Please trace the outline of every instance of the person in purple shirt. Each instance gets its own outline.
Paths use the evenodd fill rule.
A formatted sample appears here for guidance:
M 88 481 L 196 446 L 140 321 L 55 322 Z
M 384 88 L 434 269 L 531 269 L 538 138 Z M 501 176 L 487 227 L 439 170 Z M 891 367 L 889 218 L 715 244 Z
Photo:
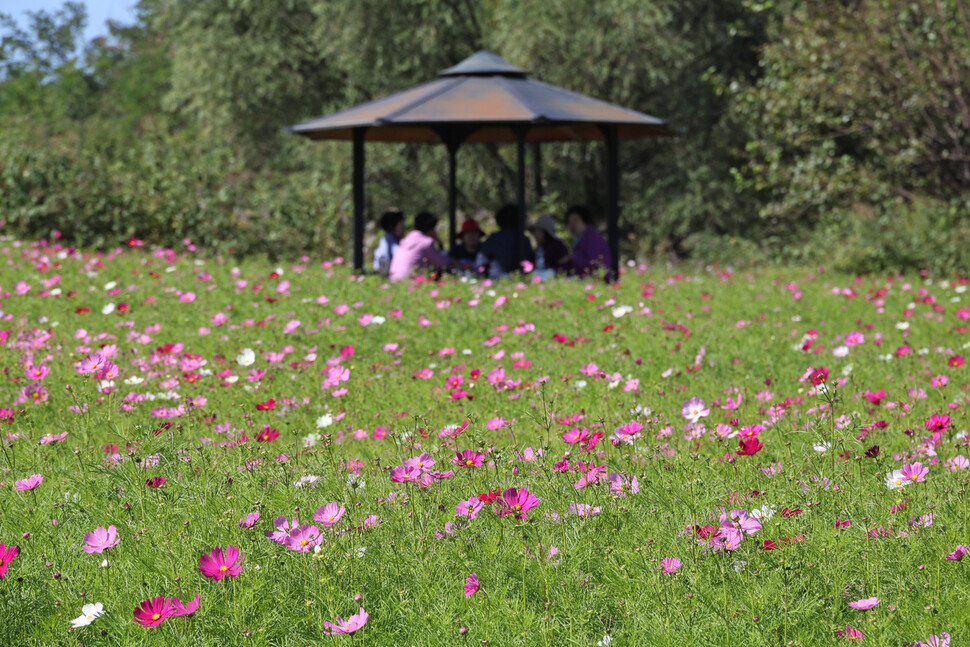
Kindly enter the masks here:
M 612 258 L 608 244 L 604 237 L 596 231 L 592 225 L 592 215 L 589 209 L 583 205 L 576 205 L 569 208 L 566 213 L 567 227 L 574 239 L 571 255 L 561 262 L 561 266 L 573 274 L 580 276 L 586 276 L 606 270 L 606 281 L 610 280 L 611 276 Z
M 426 267 L 449 268 L 454 265 L 454 261 L 443 251 L 438 248 L 441 243 L 435 231 L 438 221 L 438 217 L 426 212 L 421 212 L 415 218 L 414 229 L 402 239 L 390 262 L 389 277 L 391 281 L 399 281 L 410 277 L 414 269 Z

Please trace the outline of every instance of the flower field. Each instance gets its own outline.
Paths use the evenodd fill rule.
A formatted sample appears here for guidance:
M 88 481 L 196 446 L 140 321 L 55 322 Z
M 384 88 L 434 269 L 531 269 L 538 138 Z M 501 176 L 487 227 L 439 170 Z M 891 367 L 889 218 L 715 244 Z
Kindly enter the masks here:
M 4 383 L 0 399 L 0 644 L 5 645 L 739 645 L 959 645 L 970 639 L 970 580 L 966 573 L 969 378 L 963 355 L 970 346 L 968 281 L 921 277 L 850 277 L 824 271 L 708 271 L 679 275 L 628 266 L 620 284 L 452 279 L 389 286 L 373 275 L 355 279 L 341 259 L 281 265 L 207 257 L 203 250 L 132 247 L 96 255 L 51 244 L 3 239 L 0 299 Z

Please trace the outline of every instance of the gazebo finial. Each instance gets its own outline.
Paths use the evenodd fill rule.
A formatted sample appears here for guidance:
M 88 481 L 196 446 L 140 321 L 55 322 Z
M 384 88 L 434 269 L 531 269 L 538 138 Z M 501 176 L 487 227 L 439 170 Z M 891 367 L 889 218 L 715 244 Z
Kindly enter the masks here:
M 513 65 L 500 56 L 490 51 L 481 50 L 454 66 L 439 72 L 438 77 L 459 76 L 501 76 L 524 77 L 529 73 L 525 70 Z

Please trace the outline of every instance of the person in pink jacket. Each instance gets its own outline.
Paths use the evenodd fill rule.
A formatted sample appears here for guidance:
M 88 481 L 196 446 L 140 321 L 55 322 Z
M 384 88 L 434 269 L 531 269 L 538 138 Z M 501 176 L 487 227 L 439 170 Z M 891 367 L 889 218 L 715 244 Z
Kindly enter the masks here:
M 437 217 L 427 212 L 421 212 L 415 217 L 414 229 L 402 239 L 391 260 L 389 271 L 389 277 L 391 281 L 398 281 L 409 278 L 416 268 L 432 267 L 441 268 L 451 268 L 455 262 L 443 251 L 436 246 L 441 244 L 435 231 L 438 221 Z

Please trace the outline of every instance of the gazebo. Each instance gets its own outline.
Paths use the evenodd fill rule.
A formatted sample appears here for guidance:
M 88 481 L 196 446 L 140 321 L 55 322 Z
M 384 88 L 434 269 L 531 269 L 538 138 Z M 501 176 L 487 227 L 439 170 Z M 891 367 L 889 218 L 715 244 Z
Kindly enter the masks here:
M 619 177 L 618 154 L 620 140 L 673 134 L 664 120 L 529 78 L 527 71 L 513 65 L 492 52 L 480 51 L 453 67 L 441 71 L 435 80 L 287 128 L 291 132 L 316 140 L 342 140 L 353 141 L 353 264 L 356 271 L 363 271 L 365 142 L 408 142 L 446 145 L 449 157 L 449 240 L 456 240 L 456 153 L 463 143 L 517 143 L 517 172 L 518 232 L 524 232 L 526 215 L 526 143 L 605 141 L 607 156 L 607 206 L 608 239 L 613 262 L 613 276 L 618 277 L 619 211 Z M 520 260 L 525 250 L 516 250 Z

